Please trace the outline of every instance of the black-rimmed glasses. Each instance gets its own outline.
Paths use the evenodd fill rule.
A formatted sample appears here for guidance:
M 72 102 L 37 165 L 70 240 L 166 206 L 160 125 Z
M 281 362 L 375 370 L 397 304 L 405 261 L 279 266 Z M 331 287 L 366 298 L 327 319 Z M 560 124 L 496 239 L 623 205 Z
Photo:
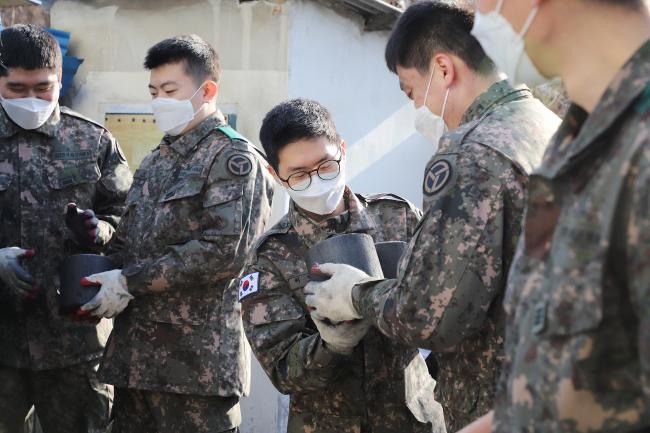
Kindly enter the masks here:
M 322 162 L 315 169 L 308 171 L 303 171 L 295 172 L 285 179 L 278 176 L 282 181 L 288 184 L 289 188 L 295 191 L 304 191 L 312 184 L 312 173 L 316 173 L 321 180 L 333 180 L 340 174 L 340 163 L 342 159 L 342 151 L 341 156 L 335 160 L 327 160 Z

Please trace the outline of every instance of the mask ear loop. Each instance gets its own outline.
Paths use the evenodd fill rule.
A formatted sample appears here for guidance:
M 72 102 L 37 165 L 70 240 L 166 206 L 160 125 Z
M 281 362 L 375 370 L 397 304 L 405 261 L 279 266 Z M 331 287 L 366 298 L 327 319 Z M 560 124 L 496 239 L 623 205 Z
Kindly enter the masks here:
M 426 108 L 426 103 L 427 101 L 431 83 L 432 83 L 432 79 L 435 72 L 435 63 L 434 63 L 432 72 L 431 72 L 426 89 L 423 104 Z
M 445 113 L 448 100 L 448 97 L 450 92 L 450 88 L 447 88 L 447 91 L 446 91 L 442 109 L 440 118 L 441 117 L 444 123 L 444 115 Z
M 504 0 L 498 0 L 495 11 L 496 12 L 500 14 L 503 6 Z
M 191 100 L 201 89 L 205 84 L 206 83 L 204 83 L 200 85 L 195 92 L 189 99 Z
M 531 12 L 528 17 L 522 28 L 522 29 L 519 34 L 519 38 L 523 38 L 528 31 L 532 23 L 538 12 L 538 7 L 535 7 Z
M 204 87 L 205 83 L 203 83 L 195 92 L 188 100 L 191 103 L 192 98 L 199 92 L 200 89 Z M 192 118 L 199 112 L 205 103 L 206 102 L 202 102 L 202 103 L 197 110 L 193 113 Z

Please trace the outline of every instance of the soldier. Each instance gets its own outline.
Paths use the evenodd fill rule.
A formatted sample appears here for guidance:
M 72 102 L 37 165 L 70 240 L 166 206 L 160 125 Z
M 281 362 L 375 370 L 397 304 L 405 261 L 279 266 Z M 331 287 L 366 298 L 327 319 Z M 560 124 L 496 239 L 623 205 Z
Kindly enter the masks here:
M 448 2 L 423 1 L 410 6 L 397 22 L 385 49 L 388 68 L 399 76 L 401 88 L 418 108 L 415 127 L 433 142 L 439 149 L 427 166 L 423 182 L 424 218 L 401 261 L 398 279 L 355 285 L 367 275 L 349 266 L 325 264 L 320 267 L 323 272 L 334 275 L 329 281 L 307 285 L 307 303 L 321 315 L 337 321 L 363 317 L 371 321 L 386 335 L 405 344 L 433 350 L 438 366 L 436 398 L 443 406 L 448 430 L 454 431 L 491 408 L 503 349 L 503 313 L 501 305 L 506 278 L 520 231 L 529 173 L 538 165 L 547 143 L 560 120 L 532 96 L 527 86 L 513 87 L 503 80 L 470 32 L 473 20 L 470 11 Z
M 650 206 L 650 12 L 644 0 L 608 0 L 488 1 L 478 1 L 475 34 L 498 64 L 528 64 L 526 68 L 512 69 L 513 81 L 534 82 L 558 76 L 563 79 L 572 104 L 539 169 L 532 175 L 524 231 L 511 272 L 504 304 L 507 312 L 504 368 L 498 387 L 492 432 L 641 432 L 650 430 Z M 468 430 L 490 432 L 490 414 Z
M 70 321 L 60 315 L 57 297 L 59 264 L 64 256 L 77 253 L 100 253 L 111 238 L 124 208 L 124 200 L 132 180 L 126 161 L 115 138 L 100 125 L 58 104 L 61 83 L 62 59 L 58 43 L 45 29 L 31 25 L 15 25 L 0 32 L 0 89 L 2 109 L 0 113 L 0 384 L 0 432 L 22 433 L 25 418 L 33 404 L 46 433 L 103 432 L 108 422 L 112 390 L 98 382 L 95 372 L 111 327 L 107 320 L 96 323 Z
M 249 390 L 250 354 L 246 348 L 235 284 L 229 284 L 237 275 L 254 238 L 260 236 L 269 217 L 272 197 L 272 180 L 261 157 L 250 143 L 225 123 L 216 105 L 220 73 L 218 54 L 210 45 L 196 35 L 169 38 L 148 50 L 144 65 L 151 72 L 149 86 L 156 123 L 166 134 L 157 148 L 144 160 L 134 176 L 134 184 L 127 198 L 127 208 L 117 232 L 122 269 L 88 276 L 88 283 L 102 284 L 98 295 L 82 308 L 96 316 L 111 317 L 118 315 L 100 369 L 100 378 L 116 387 L 113 432 L 161 433 L 236 432 L 241 421 L 239 398 Z
M 434 381 L 428 374 L 426 366 L 418 351 L 387 339 L 363 321 L 351 324 L 332 324 L 309 315 L 302 289 L 309 279 L 309 265 L 304 260 L 306 251 L 320 241 L 340 233 L 367 233 L 376 241 L 398 240 L 407 241 L 413 234 L 421 213 L 407 201 L 391 194 L 369 196 L 355 195 L 345 184 L 345 142 L 340 138 L 327 109 L 313 100 L 295 99 L 280 104 L 267 114 L 260 133 L 260 139 L 268 156 L 274 177 L 291 196 L 290 211 L 257 242 L 243 271 L 240 292 L 246 333 L 255 354 L 271 380 L 280 392 L 291 395 L 288 433 L 352 433 L 431 432 L 444 430 L 441 407 L 433 400 Z

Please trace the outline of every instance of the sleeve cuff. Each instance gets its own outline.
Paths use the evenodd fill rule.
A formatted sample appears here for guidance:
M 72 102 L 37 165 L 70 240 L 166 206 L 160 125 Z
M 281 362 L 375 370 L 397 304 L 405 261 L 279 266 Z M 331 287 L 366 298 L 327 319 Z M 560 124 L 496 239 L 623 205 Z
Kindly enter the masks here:
M 143 263 L 135 263 L 137 264 L 130 265 L 122 269 L 122 274 L 126 280 L 128 289 L 131 294 L 137 294 L 143 291 L 148 286 L 146 274 L 147 266 Z
M 319 341 L 314 350 L 313 356 L 312 358 L 316 368 L 322 368 L 338 364 L 344 361 L 348 361 L 353 354 L 346 355 L 334 352 L 327 348 L 323 340 L 318 335 Z
M 372 313 L 368 311 L 368 308 L 363 308 L 367 305 L 372 305 L 373 303 L 370 298 L 373 292 L 373 287 L 378 283 L 386 280 L 382 280 L 372 279 L 374 280 L 365 281 L 358 284 L 353 287 L 351 294 L 353 307 L 359 314 L 365 318 L 372 317 Z

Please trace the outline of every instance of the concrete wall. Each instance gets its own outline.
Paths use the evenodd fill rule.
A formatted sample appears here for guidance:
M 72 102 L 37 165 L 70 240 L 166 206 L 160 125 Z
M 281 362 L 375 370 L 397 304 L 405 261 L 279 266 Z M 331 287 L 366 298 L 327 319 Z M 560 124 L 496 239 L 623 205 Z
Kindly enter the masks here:
M 287 33 L 288 7 L 269 2 L 250 2 L 239 4 L 236 0 L 176 1 L 146 1 L 84 2 L 69 0 L 59 0 L 51 7 L 51 26 L 72 32 L 70 49 L 72 54 L 85 59 L 75 79 L 75 95 L 72 100 L 71 107 L 101 122 L 108 106 L 131 104 L 146 109 L 150 100 L 147 87 L 148 73 L 142 69 L 142 65 L 147 49 L 164 38 L 181 34 L 196 33 L 215 46 L 220 54 L 223 72 L 219 103 L 233 108 L 237 113 L 238 128 L 242 134 L 256 141 L 260 123 L 265 113 L 279 100 L 283 99 L 287 92 Z M 96 3 L 105 5 L 99 8 Z

